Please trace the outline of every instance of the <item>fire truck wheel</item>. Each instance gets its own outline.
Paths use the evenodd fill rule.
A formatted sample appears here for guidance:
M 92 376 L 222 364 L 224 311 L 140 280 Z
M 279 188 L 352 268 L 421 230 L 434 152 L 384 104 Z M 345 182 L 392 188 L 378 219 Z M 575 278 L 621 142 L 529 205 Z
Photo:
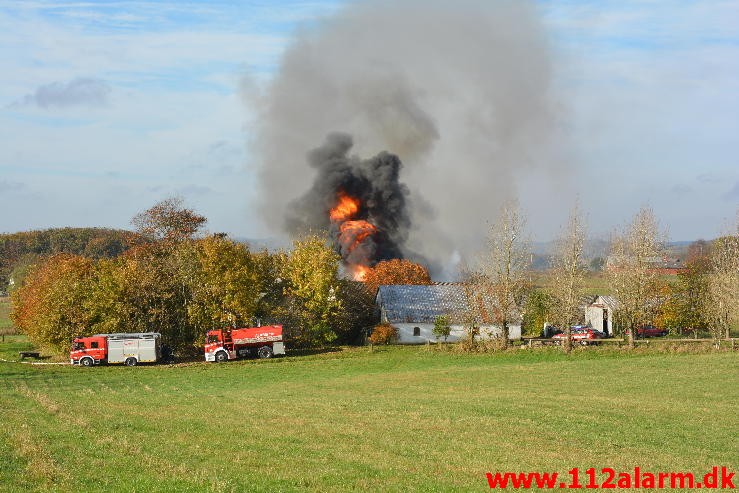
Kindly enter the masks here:
M 87 367 L 89 367 L 93 366 L 94 362 L 92 359 L 92 358 L 87 357 L 80 359 L 80 365 Z
M 137 359 L 133 357 L 130 357 L 125 360 L 125 365 L 128 366 L 136 366 L 137 364 Z
M 258 349 L 258 357 L 262 359 L 265 359 L 270 358 L 273 356 L 273 352 L 271 348 L 268 346 L 263 346 Z
M 218 362 L 218 363 L 227 361 L 228 357 L 227 353 L 223 351 L 219 351 L 221 352 L 216 353 L 215 357 L 215 361 Z

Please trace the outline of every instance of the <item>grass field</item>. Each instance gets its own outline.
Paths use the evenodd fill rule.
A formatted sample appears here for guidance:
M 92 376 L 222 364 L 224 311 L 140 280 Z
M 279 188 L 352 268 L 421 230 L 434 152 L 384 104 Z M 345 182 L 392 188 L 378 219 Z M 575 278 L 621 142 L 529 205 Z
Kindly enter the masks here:
M 487 471 L 567 471 L 573 467 L 611 467 L 628 470 L 636 466 L 655 471 L 686 470 L 700 472 L 715 465 L 738 466 L 739 451 L 739 356 L 735 353 L 677 354 L 626 354 L 604 349 L 579 350 L 568 358 L 553 350 L 519 350 L 504 354 L 458 354 L 405 346 L 376 349 L 358 348 L 316 355 L 220 364 L 193 363 L 173 366 L 81 368 L 0 363 L 0 410 L 0 489 L 7 491 L 395 491 L 484 491 Z M 11 336 L 0 349 L 0 357 L 9 359 L 28 346 L 21 337 Z
M 587 272 L 581 286 L 582 292 L 588 295 L 607 295 L 612 294 L 612 289 L 606 273 L 602 271 L 596 272 Z M 552 278 L 544 271 L 533 271 L 530 276 L 531 281 L 534 286 L 539 288 L 548 289 L 552 287 Z M 660 275 L 659 280 L 664 283 L 673 284 L 678 282 L 678 275 Z
M 12 322 L 9 317 L 11 306 L 9 297 L 0 297 L 0 330 L 7 329 L 11 328 L 13 326 Z

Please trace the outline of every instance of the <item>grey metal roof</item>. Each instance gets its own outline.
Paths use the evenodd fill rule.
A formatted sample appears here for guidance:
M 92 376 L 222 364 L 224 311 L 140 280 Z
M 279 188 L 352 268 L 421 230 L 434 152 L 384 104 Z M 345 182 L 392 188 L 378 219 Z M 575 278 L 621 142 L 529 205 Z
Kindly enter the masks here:
M 379 287 L 376 302 L 389 323 L 433 323 L 437 316 L 446 315 L 452 318 L 468 309 L 467 300 L 463 286 L 458 284 L 446 284 L 442 285 L 384 285 Z
M 618 307 L 618 302 L 616 298 L 612 296 L 608 295 L 600 295 L 599 297 L 601 302 L 613 310 L 617 309 Z M 595 301 L 598 301 L 597 297 Z

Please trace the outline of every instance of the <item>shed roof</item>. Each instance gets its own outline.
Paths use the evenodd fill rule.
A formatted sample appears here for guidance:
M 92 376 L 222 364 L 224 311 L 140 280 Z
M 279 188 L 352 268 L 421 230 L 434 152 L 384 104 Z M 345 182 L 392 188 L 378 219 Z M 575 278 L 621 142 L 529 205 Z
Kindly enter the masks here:
M 459 284 L 440 284 L 436 285 L 384 285 L 379 287 L 376 300 L 377 303 L 389 323 L 433 323 L 438 316 L 446 315 L 452 318 L 468 309 L 467 298 L 463 286 Z
M 616 310 L 618 307 L 618 302 L 615 297 L 608 295 L 598 295 L 595 299 L 591 304 L 594 305 L 599 304 L 603 304 L 612 310 Z

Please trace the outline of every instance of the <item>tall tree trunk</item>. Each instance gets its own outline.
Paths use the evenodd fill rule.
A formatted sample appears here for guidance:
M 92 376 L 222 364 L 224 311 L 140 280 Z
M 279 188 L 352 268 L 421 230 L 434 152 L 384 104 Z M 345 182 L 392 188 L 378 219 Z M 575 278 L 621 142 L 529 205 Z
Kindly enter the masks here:
M 571 328 L 569 324 L 568 323 L 565 329 L 565 335 L 566 335 L 564 343 L 564 351 L 566 354 L 570 354 L 572 350 L 572 333 Z

